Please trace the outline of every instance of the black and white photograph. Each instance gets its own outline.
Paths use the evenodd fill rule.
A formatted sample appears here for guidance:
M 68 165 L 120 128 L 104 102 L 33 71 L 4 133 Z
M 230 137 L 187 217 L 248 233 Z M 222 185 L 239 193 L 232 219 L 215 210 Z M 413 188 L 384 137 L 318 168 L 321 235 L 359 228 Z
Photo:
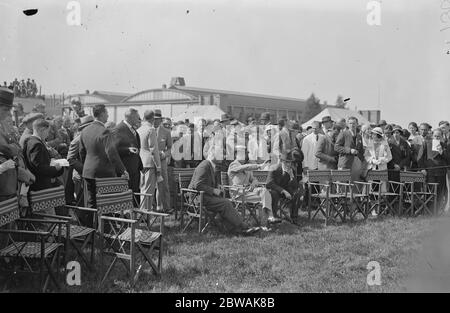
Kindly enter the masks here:
M 281 294 L 342 293 L 450 293 L 450 0 L 0 0 L 0 293 L 142 293 L 163 294 L 167 311 L 276 310 L 288 304 L 279 298 Z

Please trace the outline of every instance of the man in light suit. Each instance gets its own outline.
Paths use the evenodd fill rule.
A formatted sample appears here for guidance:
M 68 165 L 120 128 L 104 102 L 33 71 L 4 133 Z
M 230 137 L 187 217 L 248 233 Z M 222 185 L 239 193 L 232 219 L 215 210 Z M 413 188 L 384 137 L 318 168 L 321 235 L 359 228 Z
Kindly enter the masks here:
M 154 115 L 154 127 L 156 128 L 157 132 L 158 149 L 159 149 L 161 164 L 161 173 L 163 180 L 162 182 L 158 182 L 158 194 L 157 198 L 159 211 L 166 212 L 166 213 L 171 211 L 170 200 L 169 186 L 168 175 L 168 163 L 170 162 L 172 145 L 172 141 L 171 132 L 162 125 L 161 126 L 162 118 L 161 110 L 156 109 Z
M 359 158 L 362 162 L 364 155 L 364 150 L 361 135 L 357 133 L 357 129 L 358 121 L 356 117 L 349 117 L 347 121 L 347 125 L 348 129 L 344 129 L 344 130 L 340 132 L 337 138 L 335 146 L 335 151 L 339 153 L 338 169 L 352 169 L 353 162 L 355 157 Z
M 122 176 L 129 179 L 129 175 L 125 168 L 115 147 L 112 138 L 110 130 L 104 126 L 108 119 L 108 113 L 104 104 L 100 104 L 93 107 L 94 122 L 82 130 L 80 137 L 80 156 L 82 163 L 84 163 L 82 176 L 85 179 L 89 195 L 88 206 L 96 208 L 96 191 L 95 178 L 102 178 Z
M 326 170 L 337 169 L 337 157 L 338 155 L 334 148 L 334 143 L 335 145 L 336 138 L 342 128 L 338 125 L 335 125 L 331 128 L 326 130 L 327 133 L 322 137 L 319 138 L 316 148 L 315 152 L 315 156 L 319 159 L 318 166 L 318 170 Z
M 157 133 L 154 124 L 154 111 L 148 109 L 144 114 L 144 121 L 141 127 L 137 131 L 140 138 L 140 147 L 141 145 L 140 155 L 143 166 L 141 181 L 141 193 L 151 194 L 153 196 L 145 198 L 141 208 L 148 210 L 151 210 L 156 189 L 157 178 L 161 175 L 161 164 L 157 138 Z
M 321 129 L 320 123 L 317 121 L 312 122 L 312 132 L 305 137 L 302 142 L 302 151 L 304 156 L 303 165 L 303 170 L 317 170 L 319 161 L 315 154 L 319 139 L 325 135 L 320 133 Z
M 130 176 L 129 183 L 129 188 L 135 193 L 140 193 L 140 186 L 142 163 L 139 152 L 141 145 L 140 137 L 136 129 L 140 127 L 141 120 L 138 111 L 130 107 L 125 113 L 125 119 L 116 126 L 112 131 L 113 141 L 121 159 L 121 160 Z M 137 207 L 140 205 L 140 197 L 135 195 L 134 200 L 134 206 Z

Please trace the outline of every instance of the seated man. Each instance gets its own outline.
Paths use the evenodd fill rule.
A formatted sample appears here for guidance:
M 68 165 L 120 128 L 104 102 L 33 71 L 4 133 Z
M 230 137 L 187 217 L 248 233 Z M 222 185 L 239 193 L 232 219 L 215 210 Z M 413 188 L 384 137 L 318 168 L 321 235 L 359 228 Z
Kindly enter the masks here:
M 290 213 L 290 217 L 293 223 L 297 225 L 298 212 L 297 203 L 297 199 L 300 195 L 299 191 L 299 186 L 293 170 L 294 160 L 292 154 L 282 155 L 279 163 L 275 165 L 270 169 L 267 180 L 266 187 L 269 190 L 272 197 L 272 208 L 274 216 L 278 217 L 279 204 L 279 200 L 283 198 L 288 200 L 287 206 L 289 207 Z
M 245 164 L 245 161 L 241 160 L 239 152 L 237 154 L 237 159 L 230 164 L 228 171 L 228 175 L 230 179 L 230 183 L 234 186 L 246 186 L 245 191 L 245 200 L 254 203 L 261 203 L 264 213 L 264 221 L 262 221 L 263 226 L 267 223 L 274 223 L 281 222 L 281 220 L 273 216 L 272 209 L 272 198 L 270 192 L 265 188 L 261 187 L 257 187 L 257 181 L 253 176 L 252 170 L 261 170 L 269 160 L 261 164 Z M 231 195 L 235 197 L 236 200 L 243 200 L 243 195 L 239 193 L 238 188 L 230 190 Z M 245 150 L 245 147 L 236 146 L 237 150 L 241 149 Z M 269 218 L 266 218 L 267 214 Z
M 221 194 L 221 190 L 217 188 L 218 186 L 215 176 L 216 158 L 214 146 L 208 151 L 208 156 L 206 160 L 202 161 L 195 169 L 191 181 L 189 185 L 189 189 L 193 189 L 199 191 L 203 191 L 204 195 L 203 199 L 206 210 L 214 213 L 218 213 L 227 224 L 232 228 L 232 232 L 244 235 L 249 235 L 257 231 L 259 229 L 250 228 L 244 221 L 232 204 L 230 200 L 222 197 Z

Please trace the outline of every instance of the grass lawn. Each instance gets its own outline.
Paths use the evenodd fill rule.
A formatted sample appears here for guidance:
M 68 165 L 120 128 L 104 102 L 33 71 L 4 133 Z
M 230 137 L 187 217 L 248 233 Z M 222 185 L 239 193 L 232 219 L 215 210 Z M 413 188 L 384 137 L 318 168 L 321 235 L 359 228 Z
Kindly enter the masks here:
M 123 266 L 118 263 L 108 282 L 99 290 L 96 286 L 99 274 L 88 274 L 83 270 L 81 287 L 66 287 L 63 291 L 76 292 L 265 292 L 397 292 L 414 290 L 412 274 L 416 273 L 424 242 L 432 237 L 437 225 L 449 219 L 442 217 L 419 217 L 417 218 L 387 218 L 354 223 L 324 226 L 304 220 L 304 224 L 300 227 L 284 222 L 276 226 L 269 232 L 262 232 L 252 237 L 227 236 L 213 231 L 202 235 L 197 234 L 194 230 L 181 235 L 176 228 L 168 228 L 162 275 L 161 279 L 156 279 L 147 266 L 133 290 L 129 288 Z M 368 286 L 365 281 L 369 271 L 366 267 L 369 261 L 378 261 L 381 267 L 381 286 Z
M 305 218 L 300 227 L 284 222 L 272 228 L 271 232 L 261 232 L 251 237 L 226 236 L 213 230 L 200 236 L 194 229 L 182 234 L 175 226 L 167 228 L 162 278 L 154 277 L 147 264 L 134 289 L 130 289 L 123 264 L 118 263 L 106 283 L 100 290 L 97 286 L 100 278 L 98 273 L 90 273 L 82 267 L 82 286 L 66 287 L 61 292 L 220 292 L 389 292 L 416 291 L 450 291 L 450 231 L 450 219 L 446 217 L 394 218 L 390 217 L 352 223 L 323 226 L 320 222 L 310 222 Z M 378 261 L 381 267 L 381 286 L 368 286 L 366 280 L 369 272 L 367 265 L 369 261 Z M 33 291 L 28 279 L 19 277 L 9 291 Z

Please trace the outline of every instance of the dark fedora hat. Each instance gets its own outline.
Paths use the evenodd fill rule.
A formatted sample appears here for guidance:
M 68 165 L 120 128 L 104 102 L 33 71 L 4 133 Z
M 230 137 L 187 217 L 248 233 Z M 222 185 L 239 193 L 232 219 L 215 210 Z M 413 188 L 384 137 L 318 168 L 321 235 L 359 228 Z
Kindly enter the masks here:
M 79 130 L 81 130 L 92 123 L 94 120 L 93 116 L 87 115 L 89 116 L 85 116 L 80 119 L 80 121 L 81 121 L 79 126 Z
M 6 107 L 11 108 L 13 107 L 14 93 L 14 92 L 7 88 L 0 87 L 0 106 L 4 106 Z
M 154 112 L 154 117 L 155 119 L 160 118 L 162 118 L 162 114 L 160 109 L 155 109 Z

